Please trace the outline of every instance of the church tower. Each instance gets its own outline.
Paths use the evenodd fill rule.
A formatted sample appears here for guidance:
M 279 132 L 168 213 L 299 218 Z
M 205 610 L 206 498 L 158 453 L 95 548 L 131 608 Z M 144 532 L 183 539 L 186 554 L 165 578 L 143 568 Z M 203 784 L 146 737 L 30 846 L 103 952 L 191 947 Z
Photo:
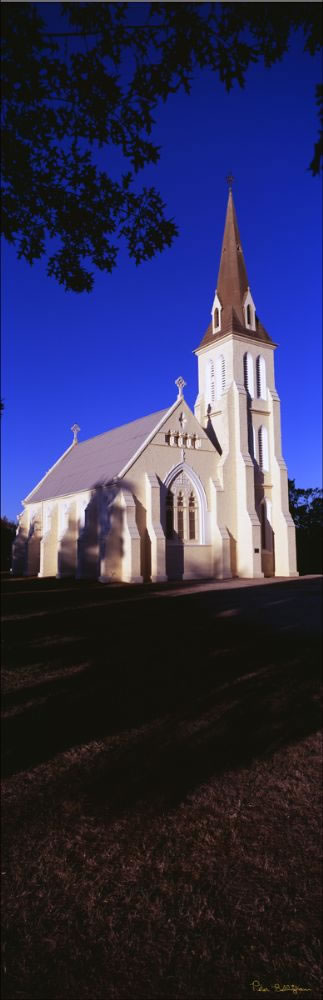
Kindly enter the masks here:
M 211 312 L 211 321 L 197 350 L 199 391 L 195 406 L 195 415 L 219 451 L 218 486 L 222 499 L 222 521 L 230 536 L 232 574 L 241 577 L 282 576 L 297 576 L 294 524 L 289 512 L 287 469 L 281 453 L 280 402 L 275 386 L 274 353 L 276 346 L 258 318 L 252 293 L 249 284 L 229 177 L 229 193 L 217 285 Z

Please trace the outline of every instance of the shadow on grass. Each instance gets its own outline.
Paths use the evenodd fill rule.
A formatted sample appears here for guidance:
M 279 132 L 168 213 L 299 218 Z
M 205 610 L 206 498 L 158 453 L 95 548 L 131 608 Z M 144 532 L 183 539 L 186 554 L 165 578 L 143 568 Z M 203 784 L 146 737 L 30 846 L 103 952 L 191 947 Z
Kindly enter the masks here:
M 4 698 L 3 747 L 3 769 L 5 775 L 29 769 L 65 750 L 96 740 L 113 738 L 113 751 L 104 750 L 86 777 L 87 794 L 94 808 L 125 809 L 141 798 L 175 804 L 196 787 L 218 772 L 241 766 L 317 729 L 319 724 L 318 699 L 319 643 L 315 629 L 308 627 L 309 613 L 320 586 L 320 581 L 299 581 L 287 584 L 211 592 L 117 604 L 106 602 L 90 606 L 84 589 L 84 603 L 51 615 L 50 600 L 47 614 L 7 624 L 7 658 L 10 669 L 17 669 L 17 686 Z M 28 681 L 28 671 L 42 660 L 47 678 Z M 23 667 L 23 682 L 19 687 L 19 672 Z

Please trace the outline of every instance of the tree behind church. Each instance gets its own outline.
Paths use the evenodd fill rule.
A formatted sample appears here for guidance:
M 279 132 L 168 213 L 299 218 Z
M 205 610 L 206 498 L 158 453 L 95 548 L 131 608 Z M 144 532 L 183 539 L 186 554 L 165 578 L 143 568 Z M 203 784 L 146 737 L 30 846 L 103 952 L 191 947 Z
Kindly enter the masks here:
M 183 88 L 189 94 L 194 73 L 201 68 L 211 69 L 229 91 L 235 82 L 244 87 L 248 66 L 263 61 L 268 68 L 285 55 L 296 30 L 304 34 L 304 50 L 314 56 L 321 44 L 321 11 L 318 3 L 277 4 L 271 3 L 154 3 L 137 5 L 124 3 L 2 4 L 3 102 L 3 185 L 2 225 L 5 238 L 17 247 L 17 253 L 30 263 L 47 254 L 49 238 L 57 242 L 48 259 L 48 270 L 68 291 L 90 291 L 93 285 L 92 266 L 109 273 L 115 267 L 120 240 L 125 240 L 129 254 L 138 265 L 171 244 L 177 233 L 176 221 L 166 218 L 162 197 L 154 187 L 134 187 L 135 174 L 148 163 L 157 163 L 161 150 L 150 138 L 157 103 Z M 113 146 L 122 152 L 126 167 L 118 181 L 97 165 L 96 150 Z M 319 172 L 321 145 L 316 142 L 310 168 L 314 174 Z M 56 24 L 45 23 L 56 8 Z M 317 88 L 317 101 L 322 100 L 322 89 Z
M 323 525 L 323 516 L 322 489 L 316 488 L 303 489 L 295 487 L 295 480 L 289 480 L 289 501 L 290 511 L 296 527 L 296 540 L 298 569 L 301 575 L 308 573 L 323 573 L 323 553 L 322 549 L 323 535 L 322 529 Z
M 16 524 L 5 517 L 1 517 L 1 571 L 8 571 L 11 567 L 11 560 L 12 544 L 16 534 Z

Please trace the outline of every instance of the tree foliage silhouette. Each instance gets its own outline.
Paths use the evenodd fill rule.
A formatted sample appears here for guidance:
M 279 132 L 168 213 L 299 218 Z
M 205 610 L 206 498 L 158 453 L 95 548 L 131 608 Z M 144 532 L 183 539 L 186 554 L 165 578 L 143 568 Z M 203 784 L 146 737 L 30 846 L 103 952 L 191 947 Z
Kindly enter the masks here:
M 296 529 L 297 557 L 299 573 L 321 573 L 323 556 L 322 540 L 323 528 L 323 491 L 319 488 L 297 488 L 294 480 L 288 480 L 289 494 L 289 505 Z
M 1 571 L 9 570 L 11 566 L 11 554 L 13 541 L 15 537 L 17 525 L 12 521 L 8 520 L 6 516 L 0 518 L 1 524 Z
M 34 3 L 7 3 L 2 5 L 3 139 L 3 193 L 2 230 L 6 239 L 17 247 L 17 254 L 31 263 L 48 254 L 48 274 L 54 276 L 68 291 L 90 291 L 93 285 L 93 267 L 110 273 L 116 263 L 119 244 L 123 238 L 137 265 L 171 244 L 177 232 L 175 220 L 167 218 L 160 193 L 153 187 L 138 188 L 134 182 L 136 173 L 147 164 L 157 163 L 161 150 L 150 139 L 157 103 L 182 88 L 189 94 L 194 71 L 198 68 L 212 69 L 229 91 L 236 80 L 243 87 L 248 66 L 263 60 L 267 68 L 285 55 L 293 32 L 300 28 L 304 36 L 304 50 L 314 55 L 320 46 L 320 11 L 318 3 L 277 4 L 225 3 L 145 3 L 140 6 L 139 24 L 132 24 L 132 3 L 61 3 L 57 8 L 55 31 L 46 22 L 46 8 Z M 117 147 L 123 155 L 126 168 L 118 180 L 100 166 L 97 150 Z M 317 142 L 310 168 L 314 174 L 319 170 L 320 150 Z

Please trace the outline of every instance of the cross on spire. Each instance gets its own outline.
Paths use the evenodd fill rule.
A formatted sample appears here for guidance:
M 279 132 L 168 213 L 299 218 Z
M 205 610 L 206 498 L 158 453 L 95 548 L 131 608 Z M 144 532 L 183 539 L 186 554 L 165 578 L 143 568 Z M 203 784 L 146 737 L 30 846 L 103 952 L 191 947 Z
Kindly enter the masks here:
M 232 190 L 232 186 L 234 179 L 234 177 L 231 172 L 227 175 L 226 180 L 228 184 L 229 190 L 229 191 Z

